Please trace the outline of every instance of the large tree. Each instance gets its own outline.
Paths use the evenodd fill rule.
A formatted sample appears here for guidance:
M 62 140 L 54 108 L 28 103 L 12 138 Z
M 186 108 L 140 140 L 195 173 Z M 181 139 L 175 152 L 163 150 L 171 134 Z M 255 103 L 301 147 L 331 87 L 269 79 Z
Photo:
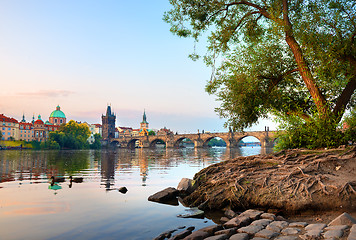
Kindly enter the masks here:
M 265 117 L 270 113 L 285 115 L 296 115 L 306 120 L 316 115 L 323 119 L 334 118 L 338 123 L 347 108 L 352 108 L 356 102 L 355 96 L 356 82 L 356 48 L 355 44 L 356 28 L 356 0 L 232 0 L 170 0 L 173 9 L 165 13 L 164 20 L 171 24 L 171 31 L 181 37 L 193 37 L 196 41 L 203 36 L 208 36 L 208 50 L 204 57 L 206 63 L 213 68 L 213 74 L 206 88 L 209 93 L 216 94 L 221 103 L 217 111 L 221 116 L 228 119 L 227 125 L 239 130 L 248 127 L 257 122 L 259 118 Z M 198 56 L 193 54 L 193 59 Z

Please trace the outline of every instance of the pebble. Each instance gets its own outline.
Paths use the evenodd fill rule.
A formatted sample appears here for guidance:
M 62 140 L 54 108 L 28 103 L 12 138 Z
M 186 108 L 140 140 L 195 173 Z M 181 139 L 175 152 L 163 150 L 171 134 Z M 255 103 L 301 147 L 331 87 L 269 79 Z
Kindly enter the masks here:
M 295 223 L 291 223 L 290 222 L 289 227 L 304 227 L 308 225 L 308 223 L 304 222 L 293 222 Z
M 279 235 L 281 235 L 277 232 L 271 231 L 267 229 L 264 229 L 260 231 L 255 234 L 256 237 L 261 237 L 266 239 L 270 239 L 275 237 Z
M 238 228 L 238 232 L 242 233 L 246 233 L 250 235 L 253 235 L 258 232 L 261 231 L 264 227 L 260 225 L 248 225 L 250 226 L 240 228 L 239 230 Z
M 229 240 L 247 240 L 249 239 L 249 235 L 246 233 L 238 233 L 233 235 L 232 235 Z
M 262 219 L 265 219 L 276 220 L 276 218 L 275 214 L 269 213 L 263 213 L 261 216 Z
M 260 225 L 264 227 L 265 227 L 271 223 L 273 221 L 269 219 L 259 219 L 261 220 L 256 220 L 251 223 L 251 225 Z
M 292 228 L 288 227 L 290 228 L 286 228 L 281 231 L 282 234 L 285 235 L 294 235 L 298 234 L 301 230 L 297 228 Z
M 247 210 L 229 221 L 223 225 L 214 225 L 199 229 L 194 232 L 193 233 L 194 227 L 190 227 L 170 238 L 170 234 L 176 230 L 170 231 L 163 233 L 154 239 L 165 240 L 169 239 L 174 240 L 182 239 L 187 240 L 223 240 L 227 239 L 232 240 L 296 240 L 300 239 L 307 240 L 317 239 L 334 240 L 356 240 L 356 224 L 351 224 L 353 220 L 351 216 L 347 214 L 347 224 L 335 224 L 338 222 L 344 223 L 343 217 L 339 217 L 332 221 L 328 226 L 324 223 L 310 224 L 303 222 L 295 222 L 289 223 L 277 217 L 273 221 L 273 214 L 266 214 L 257 210 Z
M 309 231 L 310 230 L 318 230 L 320 231 L 324 229 L 327 225 L 322 223 L 317 223 L 319 224 L 310 224 L 305 227 L 305 230 Z
M 229 238 L 229 236 L 224 234 L 222 234 L 220 235 L 212 236 L 204 239 L 208 240 L 224 240 Z

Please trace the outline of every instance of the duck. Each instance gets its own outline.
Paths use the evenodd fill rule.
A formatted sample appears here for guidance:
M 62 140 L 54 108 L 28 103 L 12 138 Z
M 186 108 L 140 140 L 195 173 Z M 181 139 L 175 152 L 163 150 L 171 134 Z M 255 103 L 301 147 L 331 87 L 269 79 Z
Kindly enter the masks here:
M 51 182 L 53 183 L 58 182 L 56 183 L 61 182 L 65 182 L 65 178 L 63 177 L 56 177 L 52 176 L 51 178 Z
M 82 183 L 83 181 L 83 177 L 78 177 L 74 178 L 71 176 L 69 176 L 70 182 L 71 184 L 73 182 L 78 183 Z

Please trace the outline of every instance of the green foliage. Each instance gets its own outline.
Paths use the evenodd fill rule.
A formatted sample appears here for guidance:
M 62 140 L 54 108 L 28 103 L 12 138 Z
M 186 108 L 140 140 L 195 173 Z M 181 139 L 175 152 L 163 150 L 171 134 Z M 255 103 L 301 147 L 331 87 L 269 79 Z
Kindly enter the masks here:
M 154 131 L 150 130 L 148 133 L 148 135 L 153 136 L 157 135 L 156 134 Z
M 288 149 L 301 148 L 313 149 L 320 148 L 329 148 L 336 147 L 340 145 L 345 144 L 344 134 L 338 126 L 338 122 L 335 118 L 331 118 L 327 119 L 321 117 L 317 114 L 315 114 L 316 117 L 311 119 L 307 121 L 295 115 L 285 116 L 280 116 L 281 125 L 280 126 L 281 130 L 279 131 L 277 136 L 278 138 L 277 145 L 275 146 L 276 150 Z
M 49 140 L 47 141 L 52 141 L 57 142 L 61 149 L 88 149 L 89 145 L 87 141 L 90 135 L 90 131 L 86 124 L 79 124 L 72 120 L 71 120 L 66 124 L 61 126 L 57 131 L 49 133 Z
M 356 110 L 354 109 L 353 109 L 350 114 L 346 117 L 345 118 L 346 127 L 345 132 L 345 137 L 346 141 L 350 141 L 352 143 L 356 143 Z
M 170 0 L 173 9 L 165 13 L 164 20 L 171 25 L 171 32 L 181 37 L 193 37 L 196 41 L 208 35 L 208 50 L 204 58 L 205 63 L 213 68 L 213 74 L 206 87 L 206 92 L 216 95 L 221 104 L 216 110 L 219 115 L 227 120 L 226 125 L 236 130 L 242 130 L 255 124 L 260 119 L 275 113 L 285 121 L 290 121 L 289 126 L 306 127 L 305 131 L 315 125 L 330 124 L 330 135 L 335 131 L 335 124 L 341 119 L 345 109 L 349 109 L 356 105 L 355 89 L 356 83 L 355 65 L 356 61 L 356 6 L 353 1 L 339 0 L 283 1 L 266 1 L 262 0 L 246 1 L 218 0 L 214 1 L 196 0 Z M 198 55 L 194 53 L 190 58 L 198 59 Z M 293 119 L 303 117 L 298 124 Z M 322 143 L 316 145 L 334 145 L 331 143 Z M 309 118 L 310 124 L 304 121 Z M 325 139 L 326 142 L 333 141 Z
M 96 133 L 95 135 L 94 133 L 94 139 L 95 139 L 93 143 L 91 144 L 90 145 L 90 149 L 100 149 L 101 147 L 101 140 L 102 138 L 100 134 Z
M 208 144 L 209 146 L 214 147 L 212 146 L 225 147 L 226 145 L 226 144 L 224 140 L 220 139 L 219 139 L 214 138 L 210 140 Z
M 40 143 L 40 149 L 47 149 L 45 150 L 49 149 L 58 150 L 60 149 L 60 147 L 59 143 L 53 140 L 49 139 L 49 140 Z

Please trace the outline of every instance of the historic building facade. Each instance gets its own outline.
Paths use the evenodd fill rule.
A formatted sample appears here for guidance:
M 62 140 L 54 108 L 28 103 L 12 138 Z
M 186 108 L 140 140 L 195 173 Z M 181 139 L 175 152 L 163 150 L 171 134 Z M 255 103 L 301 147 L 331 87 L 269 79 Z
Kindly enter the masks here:
M 18 139 L 19 131 L 19 123 L 16 119 L 8 117 L 2 114 L 0 114 L 0 130 L 2 134 L 2 140 L 9 140 L 13 139 L 16 140 Z
M 102 136 L 103 140 L 107 140 L 115 137 L 115 124 L 116 118 L 115 114 L 112 114 L 111 110 L 111 106 L 107 106 L 107 108 L 106 115 L 102 115 Z

